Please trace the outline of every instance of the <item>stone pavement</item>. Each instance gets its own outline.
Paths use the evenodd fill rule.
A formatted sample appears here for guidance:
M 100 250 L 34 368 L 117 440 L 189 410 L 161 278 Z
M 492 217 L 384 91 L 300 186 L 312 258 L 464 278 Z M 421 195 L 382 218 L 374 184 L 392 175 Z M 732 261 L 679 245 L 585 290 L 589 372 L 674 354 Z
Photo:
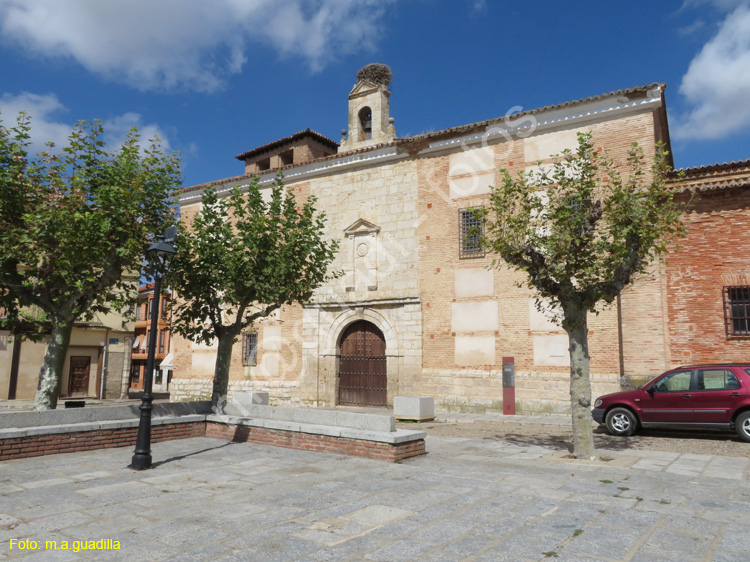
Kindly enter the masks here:
M 750 480 L 750 446 L 748 446 L 747 458 L 644 450 L 630 450 L 626 452 L 599 450 L 604 456 L 616 461 L 619 466 L 632 466 L 633 468 L 651 471 L 659 471 L 690 476 L 700 475 L 733 480 Z M 526 423 L 569 428 L 571 421 L 569 415 L 519 415 L 509 416 L 497 414 L 437 413 L 436 422 L 460 423 L 472 423 L 476 421 L 490 421 L 494 423 Z
M 200 438 L 154 444 L 155 469 L 138 473 L 126 468 L 132 454 L 131 448 L 102 450 L 0 462 L 0 559 L 22 557 L 28 560 L 89 560 L 358 561 L 544 561 L 746 561 L 750 550 L 750 535 L 746 528 L 750 506 L 750 485 L 745 471 L 742 479 L 719 477 L 720 465 L 728 460 L 713 456 L 707 464 L 716 468 L 715 474 L 699 469 L 702 459 L 684 458 L 676 468 L 673 460 L 650 452 L 606 453 L 610 462 L 574 463 L 554 449 L 493 440 L 427 437 L 428 455 L 396 464 L 357 458 Z M 90 540 L 119 540 L 121 550 L 47 550 L 45 541 L 72 542 Z M 30 539 L 38 542 L 37 550 L 9 550 L 10 539 Z

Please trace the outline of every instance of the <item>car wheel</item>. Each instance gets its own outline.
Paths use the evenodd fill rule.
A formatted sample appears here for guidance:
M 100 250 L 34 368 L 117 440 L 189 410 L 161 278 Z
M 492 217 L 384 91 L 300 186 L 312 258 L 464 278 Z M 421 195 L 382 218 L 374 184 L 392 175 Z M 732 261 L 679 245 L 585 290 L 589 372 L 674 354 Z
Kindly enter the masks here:
M 735 421 L 735 429 L 738 435 L 742 440 L 746 442 L 750 442 L 750 411 L 745 411 L 738 416 Z
M 606 426 L 610 434 L 617 436 L 629 436 L 636 432 L 638 425 L 638 421 L 634 413 L 626 408 L 618 407 L 609 411 L 606 416 Z

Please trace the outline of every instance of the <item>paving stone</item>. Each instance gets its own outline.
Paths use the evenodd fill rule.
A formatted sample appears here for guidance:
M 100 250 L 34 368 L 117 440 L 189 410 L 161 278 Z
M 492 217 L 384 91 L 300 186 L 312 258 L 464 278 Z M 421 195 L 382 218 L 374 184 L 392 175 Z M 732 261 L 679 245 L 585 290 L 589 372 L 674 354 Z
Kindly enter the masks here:
M 415 559 L 431 549 L 431 544 L 411 539 L 402 539 L 393 542 L 387 546 L 370 553 L 364 555 L 364 559 L 379 562 L 398 562 L 402 561 L 407 562 Z
M 75 559 L 98 560 L 309 560 L 318 561 L 405 560 L 538 561 L 620 560 L 632 554 L 630 562 L 691 560 L 746 561 L 750 546 L 746 525 L 750 509 L 750 482 L 720 477 L 714 472 L 746 470 L 748 459 L 699 458 L 634 451 L 644 463 L 665 463 L 660 470 L 638 469 L 639 461 L 627 466 L 570 464 L 554 456 L 554 449 L 525 447 L 500 441 L 430 438 L 429 455 L 396 466 L 378 461 L 198 438 L 156 444 L 161 464 L 148 472 L 135 472 L 126 468 L 133 451 L 113 449 L 18 460 L 0 464 L 0 514 L 0 559 L 7 557 L 10 538 L 118 538 L 123 549 L 98 557 L 92 552 L 75 555 Z M 69 552 L 32 553 L 39 560 L 72 559 Z M 666 471 L 678 459 L 677 468 L 689 476 Z M 544 552 L 555 552 L 559 557 L 545 557 Z
M 713 540 L 716 538 L 714 534 L 676 530 L 658 530 L 652 534 L 640 548 L 637 552 L 657 556 L 667 552 L 671 556 L 686 562 L 704 560 L 711 555 L 713 548 Z
M 378 505 L 374 505 L 358 511 L 344 515 L 341 517 L 349 520 L 376 525 L 383 525 L 410 516 L 415 512 L 388 506 Z
M 606 558 L 614 560 L 623 560 L 626 552 L 635 545 L 643 537 L 643 532 L 626 528 L 616 528 L 591 525 L 581 534 L 568 542 L 562 549 L 566 554 L 578 554 L 588 556 Z
M 304 556 L 307 560 L 323 562 L 332 562 L 348 560 L 355 556 L 361 560 L 360 552 L 361 553 L 381 548 L 384 543 L 384 539 L 378 539 L 369 535 L 356 537 L 332 547 L 324 548 Z
M 716 553 L 713 559 L 713 562 L 747 562 L 748 556 L 748 552 L 735 552 L 726 551 L 722 552 Z

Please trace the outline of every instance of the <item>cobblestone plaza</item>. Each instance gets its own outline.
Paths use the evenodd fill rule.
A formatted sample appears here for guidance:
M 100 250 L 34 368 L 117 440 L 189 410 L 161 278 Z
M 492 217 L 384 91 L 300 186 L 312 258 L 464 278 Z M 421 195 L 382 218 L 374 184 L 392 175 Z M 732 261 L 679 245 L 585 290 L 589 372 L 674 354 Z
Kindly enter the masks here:
M 499 440 L 427 437 L 428 455 L 393 465 L 380 461 L 200 438 L 154 444 L 155 468 L 141 473 L 127 468 L 133 450 L 120 448 L 8 461 L 0 464 L 0 537 L 0 557 L 33 560 L 299 560 L 322 561 L 347 560 L 595 561 L 746 561 L 750 543 L 745 527 L 749 505 L 748 459 L 645 451 L 601 452 L 608 461 L 582 464 L 569 461 L 559 449 Z M 73 542 L 91 541 L 117 541 L 120 549 L 73 551 Z M 37 549 L 18 549 L 24 539 L 36 541 Z

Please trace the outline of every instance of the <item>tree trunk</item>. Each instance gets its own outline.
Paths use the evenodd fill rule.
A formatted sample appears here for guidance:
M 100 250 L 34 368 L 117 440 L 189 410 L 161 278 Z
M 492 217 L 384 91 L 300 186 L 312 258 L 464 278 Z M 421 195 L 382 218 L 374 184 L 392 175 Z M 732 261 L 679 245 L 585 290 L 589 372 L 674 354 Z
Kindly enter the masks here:
M 229 375 L 229 371 L 231 363 L 231 358 L 235 335 L 234 333 L 223 333 L 218 339 L 218 347 L 214 375 L 212 394 L 212 407 L 215 413 L 219 414 L 223 413 L 225 403 L 226 403 Z
M 569 337 L 570 369 L 570 390 L 573 436 L 573 456 L 578 459 L 585 459 L 592 460 L 597 459 L 593 439 L 591 408 L 592 393 L 591 395 L 588 341 L 587 314 L 586 310 L 565 310 L 566 319 L 564 326 Z
M 64 364 L 73 328 L 73 322 L 56 319 L 53 322 L 50 337 L 45 356 L 40 372 L 34 406 L 35 410 L 48 410 L 56 408 L 61 386 Z

